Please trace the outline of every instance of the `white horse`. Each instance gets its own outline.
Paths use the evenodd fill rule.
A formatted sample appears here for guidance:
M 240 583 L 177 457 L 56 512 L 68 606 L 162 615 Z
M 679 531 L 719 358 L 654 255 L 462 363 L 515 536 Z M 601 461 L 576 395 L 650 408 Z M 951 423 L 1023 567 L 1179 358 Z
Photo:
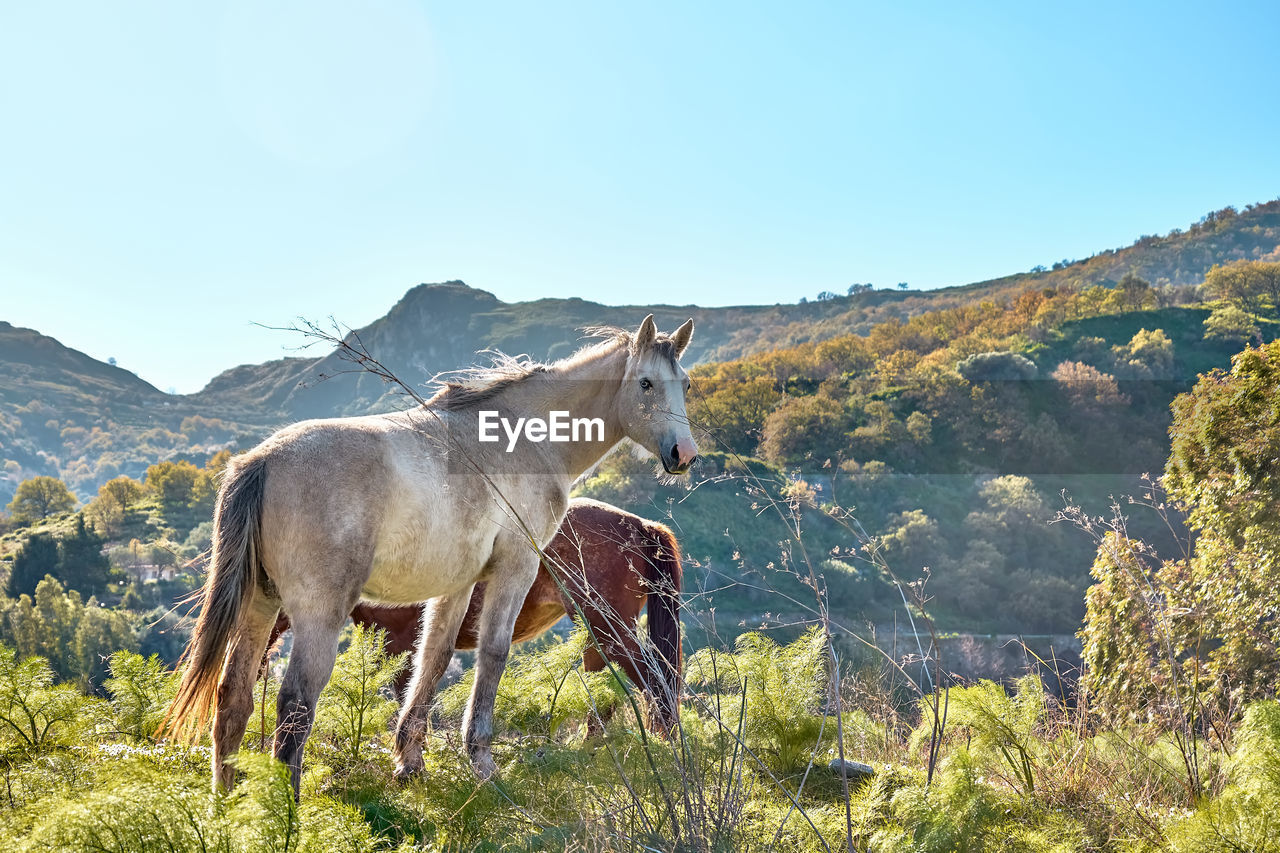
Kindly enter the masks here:
M 260 660 L 281 608 L 293 619 L 293 649 L 280 692 L 273 754 L 289 766 L 296 796 L 303 752 L 319 694 L 331 675 L 341 629 L 357 600 L 401 605 L 428 600 L 412 681 L 397 725 L 394 753 L 398 777 L 419 773 L 428 710 L 478 580 L 487 584 L 477 646 L 476 678 L 462 726 L 475 772 L 486 780 L 497 770 L 491 751 L 494 698 L 509 652 L 516 617 L 539 568 L 539 548 L 553 536 L 565 515 L 570 484 L 626 437 L 657 455 L 668 473 L 684 473 L 698 455 L 684 406 L 689 380 L 678 360 L 692 338 L 692 319 L 670 335 L 658 333 L 651 314 L 634 334 L 617 329 L 595 330 L 605 340 L 545 366 L 504 360 L 491 369 L 467 371 L 465 381 L 447 384 L 423 406 L 402 413 L 300 422 L 282 430 L 230 463 L 218 499 L 211 570 L 202 593 L 203 607 L 185 656 L 186 668 L 164 727 L 174 737 L 198 736 L 213 713 L 213 788 L 230 788 L 235 771 L 226 759 L 239 748 L 253 704 L 252 691 Z M 594 426 L 573 432 L 529 426 L 532 419 L 555 422 L 553 411 Z M 480 439 L 496 423 L 518 424 L 526 425 L 514 440 L 502 429 L 498 441 Z

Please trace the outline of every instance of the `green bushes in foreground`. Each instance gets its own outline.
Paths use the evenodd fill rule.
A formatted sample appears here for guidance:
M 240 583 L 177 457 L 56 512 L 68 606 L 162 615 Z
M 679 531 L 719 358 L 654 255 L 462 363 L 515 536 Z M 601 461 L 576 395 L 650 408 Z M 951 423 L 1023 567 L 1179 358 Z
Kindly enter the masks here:
M 154 660 L 123 651 L 113 656 L 105 701 L 56 683 L 46 662 L 0 649 L 0 851 L 70 850 L 145 851 L 605 850 L 934 851 L 1280 851 L 1280 702 L 1264 701 L 1248 706 L 1226 752 L 1218 742 L 1204 745 L 1208 797 L 1190 800 L 1169 735 L 1100 728 L 1092 719 L 1052 699 L 1034 676 L 1023 679 L 1012 694 L 988 682 L 948 690 L 947 718 L 931 783 L 925 770 L 933 724 L 926 703 L 854 703 L 853 674 L 842 673 L 839 721 L 824 634 L 814 628 L 787 646 L 755 634 L 741 638 L 732 652 L 697 651 L 689 660 L 690 697 L 672 739 L 662 740 L 640 728 L 622 684 L 580 671 L 584 635 L 514 657 L 498 703 L 503 732 L 495 750 L 502 772 L 494 785 L 475 781 L 451 719 L 443 722 L 428 742 L 425 776 L 407 785 L 393 781 L 387 722 L 394 707 L 380 692 L 402 663 L 383 654 L 379 635 L 353 631 L 323 698 L 298 805 L 281 766 L 255 751 L 259 739 L 251 727 L 240 761 L 242 780 L 232 795 L 209 794 L 208 748 L 153 742 L 154 723 L 170 697 L 172 677 Z M 829 768 L 842 729 L 847 756 L 872 743 L 880 756 L 873 778 L 851 781 L 847 803 L 841 776 Z M 463 689 L 455 687 L 441 704 L 447 718 Z M 609 719 L 586 725 L 600 711 Z

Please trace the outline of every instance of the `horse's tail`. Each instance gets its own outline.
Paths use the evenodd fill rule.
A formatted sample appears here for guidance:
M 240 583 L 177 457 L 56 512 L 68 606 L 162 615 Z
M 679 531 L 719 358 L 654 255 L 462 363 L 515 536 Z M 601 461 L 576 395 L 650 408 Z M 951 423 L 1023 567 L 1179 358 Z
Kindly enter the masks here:
M 216 703 L 216 693 L 228 647 L 243 610 L 252 598 L 255 583 L 261 571 L 260 523 L 266 474 L 266 460 L 256 458 L 238 466 L 233 462 L 219 495 L 214 522 L 215 531 L 210 573 L 198 597 L 201 607 L 197 623 L 181 662 L 186 664 L 177 692 L 161 726 L 161 733 L 179 740 L 194 740 L 204 731 Z
M 646 561 L 651 589 L 647 600 L 649 634 L 658 651 L 664 695 L 657 697 L 664 723 L 668 727 L 676 721 L 683 684 L 682 671 L 682 646 L 680 616 L 682 579 L 682 559 L 678 541 L 670 529 L 663 525 L 651 522 L 646 525 Z

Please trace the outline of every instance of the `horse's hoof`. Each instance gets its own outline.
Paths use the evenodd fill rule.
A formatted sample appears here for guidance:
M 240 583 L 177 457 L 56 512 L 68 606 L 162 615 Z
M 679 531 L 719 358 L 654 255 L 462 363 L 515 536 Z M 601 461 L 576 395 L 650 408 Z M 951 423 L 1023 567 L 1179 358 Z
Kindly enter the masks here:
M 394 771 L 394 778 L 398 781 L 407 781 L 422 774 L 424 769 L 423 763 L 419 760 L 418 762 L 397 762 Z

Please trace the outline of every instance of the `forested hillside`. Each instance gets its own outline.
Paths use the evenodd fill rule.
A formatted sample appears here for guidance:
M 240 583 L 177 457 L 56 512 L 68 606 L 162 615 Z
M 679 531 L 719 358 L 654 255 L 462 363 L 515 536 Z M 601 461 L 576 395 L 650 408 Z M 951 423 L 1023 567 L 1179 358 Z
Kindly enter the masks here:
M 1159 473 L 1167 456 L 1170 402 L 1204 371 L 1224 366 L 1245 341 L 1275 337 L 1267 261 L 1239 260 L 1207 272 L 1209 284 L 1185 283 L 1190 270 L 1223 257 L 1272 257 L 1280 243 L 1277 202 L 1241 212 L 1217 212 L 1188 230 L 1036 274 L 928 294 L 873 290 L 801 305 L 732 309 L 658 308 L 666 326 L 691 313 L 698 319 L 691 413 L 707 431 L 703 477 L 722 476 L 735 457 L 758 460 L 765 477 L 794 485 L 814 507 L 837 505 L 852 510 L 894 570 L 911 577 L 929 568 L 934 611 L 949 628 L 1069 634 L 1082 616 L 1092 543 L 1050 520 L 1071 500 L 1102 513 L 1113 497 L 1142 491 L 1141 475 Z M 157 481 L 147 470 L 162 460 L 197 472 L 221 450 L 249 447 L 276 425 L 307 415 L 360 412 L 406 405 L 399 389 L 357 369 L 335 352 L 234 369 L 191 397 L 164 395 L 126 371 L 97 362 L 34 332 L 3 326 L 0 341 L 6 358 L 0 378 L 0 439 L 6 504 L 20 482 L 39 475 L 61 479 L 84 504 L 111 478 Z M 608 321 L 625 324 L 647 308 L 613 309 L 579 300 L 548 300 L 513 307 L 459 283 L 415 287 L 383 318 L 352 337 L 407 383 L 420 384 L 437 370 L 473 363 L 485 346 L 557 357 L 577 344 L 575 328 Z M 700 488 L 691 494 L 651 481 L 646 465 L 622 457 L 606 464 L 586 490 L 652 517 L 674 517 L 698 566 L 692 576 L 713 588 L 720 578 L 761 571 L 787 529 L 780 523 L 740 524 L 748 511 L 723 489 Z M 207 496 L 171 493 L 194 485 L 189 475 L 154 509 L 133 537 L 195 554 L 186 540 L 209 505 Z M 886 618 L 896 604 L 882 573 L 869 573 L 843 561 L 846 617 Z M 813 341 L 714 362 L 754 325 L 758 339 L 804 334 Z M 719 594 L 721 608 L 756 616 L 766 611 L 764 593 L 738 588 Z M 811 524 L 823 552 L 850 547 L 849 536 L 816 514 Z M 1171 546 L 1163 521 L 1138 518 L 1137 529 Z M 891 306 L 904 313 L 855 332 L 862 320 Z M 1161 284 L 1121 267 L 1126 257 Z M 834 317 L 844 317 L 845 333 L 830 334 Z M 761 591 L 786 581 L 760 577 Z
M 876 290 L 777 308 L 660 309 L 665 327 L 691 313 L 703 324 L 688 406 L 704 455 L 687 480 L 658 478 L 654 463 L 623 450 L 604 461 L 577 489 L 671 525 L 684 551 L 685 702 L 670 742 L 647 735 L 624 681 L 578 670 L 587 636 L 539 642 L 515 657 L 499 691 L 499 784 L 479 786 L 450 742 L 432 740 L 427 784 L 393 781 L 385 728 L 396 706 L 380 692 L 400 666 L 371 635 L 350 633 L 308 745 L 301 807 L 277 767 L 245 754 L 246 785 L 219 810 L 204 807 L 208 750 L 155 739 L 190 623 L 178 604 L 203 581 L 218 476 L 234 452 L 296 416 L 404 405 L 378 378 L 357 373 L 333 353 L 229 370 L 198 395 L 174 397 L 33 332 L 0 325 L 0 448 L 10 493 L 0 533 L 0 849 L 296 849 L 380 849 L 475 845 L 499 836 L 552 847 L 684 835 L 715 849 L 1270 850 L 1280 756 L 1276 600 L 1280 360 L 1280 246 L 1275 205 L 1215 214 L 1191 229 L 1052 270 L 931 294 Z M 472 359 L 485 342 L 555 358 L 574 346 L 562 323 L 631 322 L 643 310 L 555 300 L 514 307 L 460 284 L 421 286 L 355 340 L 409 384 Z M 270 701 L 257 700 L 245 749 L 260 749 L 275 722 Z M 464 704 L 467 681 L 443 694 L 439 710 L 453 728 Z M 748 322 L 764 323 L 753 339 L 787 346 L 745 346 Z

